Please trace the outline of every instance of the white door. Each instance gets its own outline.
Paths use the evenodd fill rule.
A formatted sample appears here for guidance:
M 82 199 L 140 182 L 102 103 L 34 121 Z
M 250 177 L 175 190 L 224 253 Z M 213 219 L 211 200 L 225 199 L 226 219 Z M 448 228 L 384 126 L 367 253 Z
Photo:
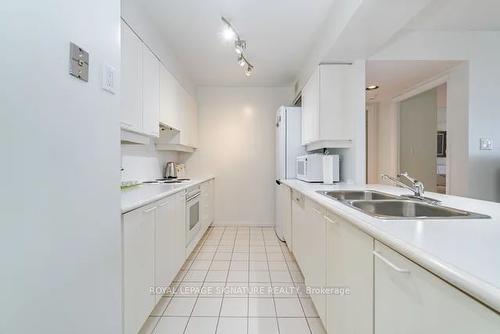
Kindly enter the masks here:
M 177 88 L 178 84 L 176 80 L 164 66 L 160 64 L 160 121 L 164 124 L 174 128 L 180 131 L 180 119 L 179 100 Z
M 121 79 L 120 98 L 121 124 L 123 128 L 140 132 L 143 130 L 142 118 L 142 43 L 130 28 L 122 20 L 121 25 Z
M 185 190 L 176 195 L 175 208 L 175 236 L 176 236 L 174 244 L 175 244 L 174 250 L 175 258 L 181 259 L 177 265 L 177 269 L 178 271 L 183 264 L 187 255 L 186 254 L 186 211 Z
M 142 107 L 143 119 L 143 129 L 144 133 L 157 137 L 159 136 L 159 123 L 160 101 L 160 80 L 159 76 L 160 64 L 155 55 L 143 44 L 143 74 L 142 97 L 143 103 Z
M 473 333 L 490 334 L 498 334 L 500 330 L 500 315 L 471 298 L 441 279 L 382 244 L 376 241 L 376 255 L 373 259 L 375 264 L 375 334 L 469 334 Z
M 374 242 L 372 238 L 349 223 L 337 216 L 327 212 L 326 218 L 327 230 L 327 286 L 332 287 L 349 288 L 349 294 L 345 293 L 327 295 L 327 329 L 329 333 L 340 333 L 373 334 L 373 261 L 372 252 Z
M 327 286 L 326 281 L 326 267 L 327 263 L 326 256 L 326 240 L 325 209 L 313 201 L 306 199 L 307 231 L 307 244 L 306 248 L 307 267 L 303 271 L 306 285 L 312 287 L 319 288 Z M 324 325 L 326 325 L 326 294 L 313 293 L 311 298 Z
M 170 285 L 178 270 L 178 262 L 184 259 L 179 259 L 179 252 L 176 252 L 175 247 L 176 238 L 182 237 L 180 235 L 176 235 L 176 212 L 175 203 L 176 197 L 173 195 L 158 202 L 158 209 L 156 223 L 156 252 L 155 261 L 156 265 L 155 270 L 155 286 L 165 288 Z M 161 295 L 156 295 L 156 302 L 161 298 Z
M 136 334 L 149 315 L 156 303 L 155 296 L 150 292 L 150 288 L 154 286 L 155 276 L 154 278 L 155 266 L 155 221 L 157 208 L 153 204 L 144 208 L 140 208 L 123 215 L 122 229 L 123 237 L 123 275 L 124 297 L 124 334 Z

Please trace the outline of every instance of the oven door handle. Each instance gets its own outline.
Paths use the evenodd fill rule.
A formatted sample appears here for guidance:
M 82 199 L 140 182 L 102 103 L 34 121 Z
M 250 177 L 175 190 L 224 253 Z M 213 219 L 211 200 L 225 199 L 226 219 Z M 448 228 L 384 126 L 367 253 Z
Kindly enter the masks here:
M 186 198 L 186 202 L 188 202 L 200 196 L 201 194 L 201 192 L 197 192 L 197 193 L 191 196 Z

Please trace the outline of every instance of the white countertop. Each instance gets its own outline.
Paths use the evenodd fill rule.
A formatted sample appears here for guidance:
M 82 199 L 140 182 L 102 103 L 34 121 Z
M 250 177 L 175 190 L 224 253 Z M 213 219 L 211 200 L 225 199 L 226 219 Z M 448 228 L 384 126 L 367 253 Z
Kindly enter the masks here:
M 174 184 L 144 184 L 128 189 L 122 190 L 121 203 L 121 210 L 122 214 L 130 211 L 158 200 L 184 190 L 192 186 L 200 184 L 214 178 L 213 176 L 206 176 L 204 177 L 197 177 L 185 182 Z
M 463 210 L 490 215 L 492 219 L 416 220 L 382 220 L 374 218 L 337 201 L 316 193 L 317 190 L 336 190 L 345 189 L 354 190 L 359 189 L 364 190 L 369 189 L 397 195 L 410 194 L 406 189 L 382 185 L 369 185 L 361 186 L 341 184 L 337 185 L 327 185 L 308 183 L 297 180 L 286 180 L 282 182 L 296 190 L 340 216 L 348 220 L 368 234 L 422 266 L 456 287 L 474 297 L 500 313 L 500 204 L 496 203 L 434 193 L 426 192 L 425 196 L 440 200 L 442 205 Z

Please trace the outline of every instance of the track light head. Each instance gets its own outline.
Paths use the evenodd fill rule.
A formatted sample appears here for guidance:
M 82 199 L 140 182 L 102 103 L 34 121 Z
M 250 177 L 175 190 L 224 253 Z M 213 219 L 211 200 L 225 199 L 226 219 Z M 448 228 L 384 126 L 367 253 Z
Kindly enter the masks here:
M 238 39 L 235 42 L 235 52 L 238 54 L 242 54 L 246 49 L 246 41 Z
M 238 57 L 238 64 L 242 67 L 244 67 L 247 63 L 244 57 L 242 57 L 244 56 L 240 54 Z
M 254 68 L 252 65 L 248 64 L 248 65 L 245 71 L 245 75 L 248 77 L 250 77 L 252 75 Z

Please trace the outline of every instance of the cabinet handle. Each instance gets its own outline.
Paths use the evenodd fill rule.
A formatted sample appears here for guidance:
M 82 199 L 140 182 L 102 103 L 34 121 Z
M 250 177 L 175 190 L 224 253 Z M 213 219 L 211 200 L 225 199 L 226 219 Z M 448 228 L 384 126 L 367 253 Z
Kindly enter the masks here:
M 322 216 L 324 217 L 324 219 L 333 224 L 334 224 L 338 223 L 336 222 L 330 218 L 326 215 Z
M 159 207 L 163 207 L 167 205 L 169 203 L 167 202 L 162 202 L 164 203 L 160 203 L 159 206 Z
M 410 273 L 410 271 L 406 269 L 399 268 L 399 267 L 395 265 L 376 251 L 372 251 L 373 255 L 375 256 L 385 263 L 397 272 L 402 273 Z
M 128 127 L 132 127 L 132 124 L 127 122 L 121 121 L 121 124 Z
M 322 215 L 320 210 L 319 210 L 315 208 L 312 209 L 319 215 Z
M 156 207 L 151 207 L 153 208 L 146 209 L 145 208 L 144 213 L 148 213 L 156 209 Z

